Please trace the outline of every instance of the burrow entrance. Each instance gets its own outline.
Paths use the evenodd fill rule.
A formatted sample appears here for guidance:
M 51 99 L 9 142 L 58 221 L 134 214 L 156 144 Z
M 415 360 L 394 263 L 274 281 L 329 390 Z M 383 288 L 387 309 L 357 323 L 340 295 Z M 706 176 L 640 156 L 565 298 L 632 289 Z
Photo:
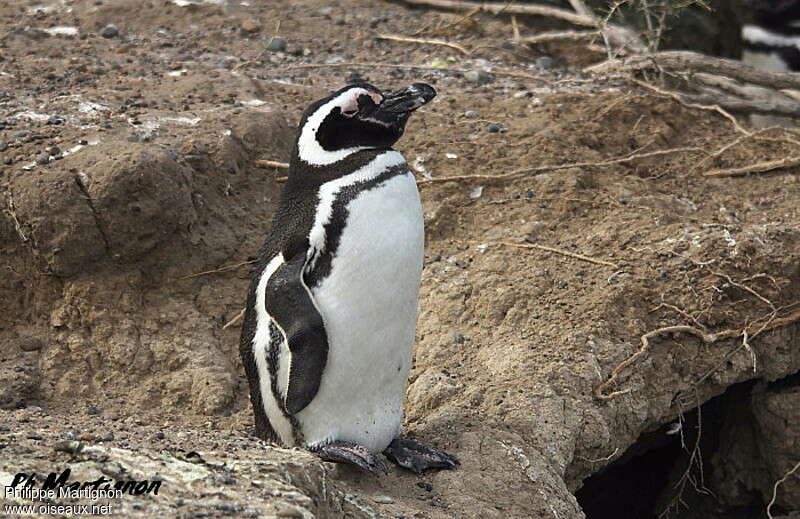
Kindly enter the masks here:
M 588 519 L 749 519 L 766 518 L 766 504 L 762 493 L 737 481 L 731 482 L 730 474 L 738 472 L 740 463 L 757 471 L 761 462 L 755 420 L 751 406 L 754 392 L 797 390 L 800 380 L 800 373 L 769 384 L 750 381 L 731 386 L 725 393 L 685 412 L 656 430 L 645 433 L 616 461 L 600 472 L 586 479 L 575 495 Z M 773 508 L 774 517 L 789 511 Z

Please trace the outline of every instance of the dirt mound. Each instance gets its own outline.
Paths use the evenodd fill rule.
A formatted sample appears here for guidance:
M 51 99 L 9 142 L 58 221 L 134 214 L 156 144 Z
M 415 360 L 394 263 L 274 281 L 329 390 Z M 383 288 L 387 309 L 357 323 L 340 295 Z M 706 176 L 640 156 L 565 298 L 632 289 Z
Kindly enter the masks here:
M 165 494 L 117 502 L 125 516 L 274 515 L 293 517 L 572 517 L 651 516 L 666 509 L 683 518 L 763 514 L 776 481 L 791 468 L 798 455 L 792 430 L 800 361 L 796 303 L 800 298 L 800 241 L 796 170 L 743 178 L 703 177 L 706 168 L 731 166 L 788 156 L 792 140 L 765 134 L 712 154 L 740 137 L 727 119 L 613 82 L 586 79 L 567 67 L 581 55 L 555 55 L 555 67 L 530 67 L 538 52 L 506 43 L 504 20 L 425 12 L 426 27 L 419 27 L 420 12 L 394 4 L 328 6 L 309 0 L 288 7 L 208 2 L 120 2 L 61 2 L 36 8 L 17 1 L 0 7 L 0 67 L 0 311 L 0 478 L 70 466 L 79 478 L 163 478 Z M 420 79 L 435 85 L 440 95 L 412 119 L 400 146 L 418 177 L 425 212 L 427 240 L 416 354 L 408 392 L 406 431 L 458 455 L 463 465 L 456 471 L 413 476 L 397 470 L 378 481 L 303 453 L 268 447 L 251 436 L 252 418 L 238 355 L 238 326 L 230 323 L 243 307 L 249 263 L 258 251 L 280 190 L 282 170 L 257 169 L 255 159 L 286 160 L 300 113 L 307 104 L 358 75 L 389 89 Z M 467 59 L 452 49 L 375 40 L 377 33 L 420 31 L 457 37 L 476 51 Z M 772 515 L 800 510 L 796 480 L 788 479 L 779 489 Z M 85 449 L 70 453 L 52 449 L 61 441 L 81 441 Z M 486 85 L 469 79 L 463 69 L 486 70 Z M 110 22 L 120 31 L 108 39 L 98 34 Z

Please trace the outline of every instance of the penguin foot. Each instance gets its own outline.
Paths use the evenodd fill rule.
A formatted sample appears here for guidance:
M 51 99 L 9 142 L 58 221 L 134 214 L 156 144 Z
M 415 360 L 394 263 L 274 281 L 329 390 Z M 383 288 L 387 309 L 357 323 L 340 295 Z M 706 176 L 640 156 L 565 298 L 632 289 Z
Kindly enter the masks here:
M 379 471 L 385 474 L 389 472 L 388 466 L 383 460 L 360 445 L 352 442 L 342 441 L 335 441 L 325 445 L 312 449 L 322 460 L 331 462 L 352 464 L 370 473 L 376 477 L 380 475 Z
M 426 470 L 433 469 L 451 469 L 460 464 L 459 460 L 443 451 L 434 447 L 429 446 L 411 439 L 396 438 L 391 443 L 382 453 L 390 460 L 400 466 L 419 474 Z

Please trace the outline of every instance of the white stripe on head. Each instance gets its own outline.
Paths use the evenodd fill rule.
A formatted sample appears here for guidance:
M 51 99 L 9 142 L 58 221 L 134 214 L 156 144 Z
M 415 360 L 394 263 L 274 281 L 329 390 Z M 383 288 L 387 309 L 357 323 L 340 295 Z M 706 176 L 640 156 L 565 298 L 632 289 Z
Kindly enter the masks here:
M 319 188 L 317 208 L 313 225 L 309 233 L 309 245 L 306 268 L 313 269 L 318 258 L 324 252 L 326 237 L 325 225 L 329 223 L 332 216 L 333 204 L 340 190 L 346 187 L 362 181 L 367 181 L 378 176 L 389 168 L 406 163 L 404 158 L 398 151 L 388 151 L 379 155 L 366 165 L 347 175 L 325 183 Z
M 278 435 L 282 443 L 288 447 L 294 446 L 294 437 L 291 424 L 285 416 L 277 400 L 272 392 L 271 381 L 272 377 L 267 364 L 268 347 L 271 341 L 270 323 L 272 320 L 265 308 L 265 295 L 267 283 L 276 270 L 285 262 L 283 256 L 280 252 L 269 263 L 263 272 L 256 289 L 256 330 L 253 342 L 253 349 L 260 382 L 260 390 L 263 405 L 271 426 Z M 286 377 L 288 371 L 286 367 L 290 356 L 284 336 L 280 346 L 279 367 L 278 378 Z M 287 386 L 279 381 L 279 386 Z
M 800 49 L 800 36 L 790 36 L 772 32 L 765 28 L 754 25 L 744 25 L 742 29 L 742 39 L 746 42 L 753 44 L 759 44 L 768 46 L 783 47 L 795 47 Z
M 320 106 L 315 112 L 308 117 L 298 140 L 298 155 L 301 160 L 311 165 L 319 166 L 332 164 L 355 152 L 365 149 L 365 147 L 354 147 L 331 151 L 324 150 L 316 138 L 316 133 L 323 121 L 331 111 L 338 107 L 343 113 L 358 109 L 358 97 L 362 95 L 370 95 L 376 103 L 380 103 L 382 99 L 380 95 L 375 92 L 363 88 L 355 87 L 349 89 Z

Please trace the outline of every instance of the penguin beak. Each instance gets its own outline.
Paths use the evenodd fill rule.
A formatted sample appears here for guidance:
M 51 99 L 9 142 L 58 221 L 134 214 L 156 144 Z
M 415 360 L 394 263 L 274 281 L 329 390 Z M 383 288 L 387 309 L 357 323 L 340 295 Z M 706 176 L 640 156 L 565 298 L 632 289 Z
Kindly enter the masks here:
M 411 112 L 428 103 L 436 96 L 436 91 L 429 85 L 422 83 L 415 83 L 405 88 L 391 93 L 386 96 L 380 106 L 379 110 L 390 113 L 406 113 Z
M 412 112 L 431 101 L 436 96 L 436 91 L 429 85 L 422 83 L 416 83 L 402 89 L 390 93 L 384 96 L 380 104 L 367 107 L 365 111 L 360 111 L 359 115 L 365 119 L 380 123 L 386 126 L 398 128 L 401 133 L 402 129 Z

